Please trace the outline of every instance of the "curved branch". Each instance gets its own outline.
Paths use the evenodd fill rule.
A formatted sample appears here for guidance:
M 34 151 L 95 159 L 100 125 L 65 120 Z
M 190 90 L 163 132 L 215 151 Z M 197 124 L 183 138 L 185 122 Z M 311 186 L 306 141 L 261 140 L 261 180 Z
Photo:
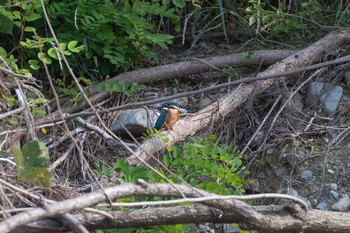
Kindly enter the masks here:
M 196 224 L 205 223 L 238 223 L 241 228 L 249 230 L 257 230 L 260 232 L 303 232 L 307 233 L 346 232 L 350 232 L 350 222 L 348 221 L 350 214 L 344 213 L 310 210 L 306 212 L 297 205 L 288 204 L 283 206 L 268 205 L 270 206 L 249 206 L 242 202 L 234 200 L 217 200 L 189 206 L 163 207 L 109 212 L 115 219 L 112 221 L 104 216 L 92 213 L 77 214 L 73 217 L 89 230 L 100 229 L 116 229 L 132 227 L 140 227 L 171 224 L 179 224 L 192 223 Z M 0 225 L 0 232 L 6 232 L 12 230 L 20 224 L 22 228 L 17 228 L 14 232 L 36 232 L 41 232 L 37 229 L 34 231 L 27 230 L 29 226 L 23 226 L 29 223 L 40 223 L 41 226 L 46 227 L 44 232 L 50 232 L 47 225 L 56 227 L 52 232 L 65 231 L 69 230 L 63 228 L 55 222 L 51 220 L 46 220 L 46 225 L 44 225 L 45 221 L 33 222 L 43 218 L 52 217 L 69 211 L 76 210 L 107 200 L 103 192 L 99 191 L 81 197 L 63 201 L 59 203 L 50 204 L 46 209 L 38 208 L 22 213 L 18 214 L 3 221 Z M 123 184 L 116 187 L 106 188 L 105 191 L 111 199 L 119 198 L 129 196 L 180 196 L 179 192 L 169 184 L 149 184 L 142 182 L 142 185 L 130 184 Z M 189 197 L 197 197 L 210 194 L 200 190 L 180 185 L 175 186 Z

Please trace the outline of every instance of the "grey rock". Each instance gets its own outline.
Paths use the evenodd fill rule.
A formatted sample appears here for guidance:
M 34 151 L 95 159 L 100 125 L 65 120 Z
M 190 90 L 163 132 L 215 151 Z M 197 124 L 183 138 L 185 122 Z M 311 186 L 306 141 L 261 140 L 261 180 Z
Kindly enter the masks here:
M 339 195 L 336 191 L 332 190 L 330 192 L 334 198 L 338 198 L 339 196 Z
M 266 151 L 267 156 L 268 155 L 272 155 L 276 153 L 277 151 L 276 147 L 272 146 L 273 147 L 269 147 Z
M 340 133 L 341 132 L 337 129 L 334 130 L 330 129 L 329 132 L 331 136 L 331 137 L 333 140 L 337 138 Z
M 294 189 L 290 188 L 287 192 L 287 194 L 295 197 L 299 197 L 299 196 L 298 192 Z
M 345 71 L 343 75 L 345 80 L 345 81 L 348 87 L 350 87 L 350 71 L 346 71 L 346 73 Z
M 340 86 L 333 86 L 325 83 L 317 82 L 313 82 L 309 83 L 308 91 L 306 100 L 306 104 L 310 106 L 318 102 L 321 102 L 324 110 L 328 115 L 331 115 L 335 113 L 337 109 L 338 105 L 343 94 L 343 88 Z
M 305 183 L 309 182 L 312 178 L 313 174 L 312 171 L 308 170 L 306 170 L 302 172 L 301 176 L 301 180 L 304 184 Z
M 343 156 L 350 156 L 350 143 L 347 144 L 342 148 L 341 153 Z
M 257 144 L 261 143 L 264 138 L 265 135 L 263 131 L 259 131 L 256 135 L 254 139 L 253 138 L 253 142 Z
M 316 207 L 316 209 L 327 211 L 328 210 L 328 206 L 326 202 L 320 202 Z
M 330 169 L 329 169 L 326 171 L 330 174 L 334 174 L 336 172 L 334 170 Z
M 128 135 L 124 128 L 125 127 L 130 133 L 136 137 L 141 136 L 146 130 L 154 127 L 154 124 L 158 117 L 159 112 L 158 114 L 155 110 L 140 108 L 137 109 L 127 110 L 120 113 L 120 114 L 117 118 L 113 123 L 111 127 L 111 130 L 115 133 L 120 136 L 128 136 Z
M 206 107 L 207 106 L 212 103 L 212 100 L 207 97 L 205 97 L 201 99 L 200 100 L 198 104 L 199 105 L 199 109 L 202 109 Z
M 240 228 L 236 226 L 232 226 L 232 224 L 223 224 L 223 232 L 226 233 L 237 233 L 241 232 L 241 229 Z
M 311 202 L 306 198 L 298 194 L 298 193 L 295 189 L 291 188 L 287 189 L 287 190 L 284 188 L 277 190 L 277 193 L 285 193 L 292 196 L 296 197 L 303 200 L 308 206 L 310 208 L 312 208 Z M 282 202 L 284 201 L 282 200 L 281 200 Z
M 287 169 L 284 167 L 278 167 L 277 169 L 276 167 L 275 174 L 278 178 L 279 177 L 285 175 L 287 173 Z
M 297 150 L 296 152 L 299 157 L 303 159 L 305 158 L 306 154 L 307 153 L 302 150 Z
M 262 192 L 259 180 L 257 179 L 253 179 L 255 178 L 251 179 L 250 178 L 248 186 L 251 191 L 259 193 Z
M 198 227 L 198 231 L 202 233 L 214 233 L 214 229 L 210 228 L 209 226 L 203 225 L 199 225 Z
M 331 210 L 336 211 L 344 212 L 348 211 L 350 204 L 350 199 L 348 195 L 347 194 L 343 196 L 339 201 L 332 205 Z
M 330 186 L 331 190 L 332 190 L 336 191 L 337 189 L 337 184 L 335 183 L 331 183 Z

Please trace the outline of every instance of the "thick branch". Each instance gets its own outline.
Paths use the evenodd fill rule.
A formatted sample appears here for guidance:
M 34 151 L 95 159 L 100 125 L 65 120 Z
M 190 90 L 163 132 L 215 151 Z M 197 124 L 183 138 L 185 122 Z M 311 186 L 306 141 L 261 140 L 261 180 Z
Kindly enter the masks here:
M 211 223 L 238 223 L 244 229 L 254 229 L 260 232 L 303 232 L 307 233 L 340 232 L 350 232 L 350 226 L 349 220 L 350 214 L 312 210 L 306 212 L 295 205 L 276 206 L 272 205 L 266 206 L 249 206 L 242 202 L 234 200 L 227 201 L 217 200 L 218 201 L 207 202 L 190 206 L 164 207 L 140 209 L 123 211 L 112 211 L 108 212 L 114 217 L 113 221 L 101 215 L 89 213 L 79 214 L 73 215 L 77 220 L 89 230 L 100 229 L 115 229 L 133 227 L 140 227 L 160 225 L 193 223 L 197 224 L 210 222 Z M 119 186 L 106 189 L 107 194 L 113 199 L 118 197 L 135 196 L 181 196 L 175 188 L 168 184 L 145 184 L 141 185 L 129 184 L 124 184 Z M 64 206 L 73 204 L 71 203 L 77 203 L 75 207 L 80 208 L 83 206 L 91 205 L 105 198 L 102 192 L 96 192 L 81 197 L 64 201 L 60 203 L 54 204 L 46 209 L 45 217 L 53 216 L 58 213 L 69 209 Z M 209 194 L 205 192 L 178 185 L 176 187 L 182 191 L 186 196 L 191 196 L 195 197 Z M 44 211 L 38 207 L 37 209 L 20 214 L 5 220 L 15 226 L 19 218 L 32 216 L 39 211 Z M 51 220 L 46 221 L 41 220 L 39 225 L 43 227 L 48 225 L 55 227 L 52 232 L 67 231 Z M 32 232 L 27 226 L 19 227 L 16 232 Z M 1 232 L 5 232 L 3 226 L 1 222 L 0 227 Z M 50 232 L 47 228 L 41 232 Z M 34 232 L 40 232 L 36 227 Z M 99 200 L 91 203 L 95 199 Z
M 214 66 L 219 69 L 223 69 L 229 67 L 239 67 L 259 65 L 268 66 L 296 53 L 296 50 L 260 50 L 262 51 L 247 52 L 222 56 L 218 56 L 209 58 L 201 59 L 194 61 L 179 62 L 155 67 L 140 69 L 123 73 L 110 79 L 111 80 L 117 80 L 121 82 L 126 80 L 141 83 L 149 83 L 157 81 L 163 81 L 168 79 L 187 76 L 209 71 L 214 69 L 210 66 Z M 104 92 L 99 94 L 96 85 L 88 89 L 87 93 L 89 93 L 89 98 L 92 103 L 95 103 L 107 97 L 110 93 Z M 63 112 L 70 113 L 81 110 L 87 106 L 83 99 L 81 102 L 63 109 Z M 60 115 L 56 112 L 49 118 L 56 118 Z M 65 98 L 61 103 L 68 102 Z

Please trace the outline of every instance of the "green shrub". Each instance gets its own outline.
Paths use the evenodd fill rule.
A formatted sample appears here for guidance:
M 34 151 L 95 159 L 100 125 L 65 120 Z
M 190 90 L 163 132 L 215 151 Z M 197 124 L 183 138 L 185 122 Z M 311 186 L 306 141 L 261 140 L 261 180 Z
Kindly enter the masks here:
M 231 146 L 227 146 L 218 144 L 214 135 L 203 138 L 197 137 L 193 138 L 191 142 L 186 142 L 181 146 L 173 146 L 168 149 L 169 154 L 165 155 L 163 160 L 166 167 L 172 171 L 175 175 L 169 174 L 163 169 L 158 166 L 157 170 L 166 176 L 175 183 L 182 183 L 179 177 L 193 186 L 216 194 L 231 195 L 233 194 L 240 195 L 244 193 L 243 185 L 249 180 L 241 177 L 245 174 L 249 174 L 249 172 L 242 163 L 242 156 L 238 150 Z M 125 163 L 123 159 L 118 159 L 115 165 L 116 172 L 120 174 L 121 178 L 124 182 L 136 182 L 139 177 L 149 182 L 165 182 L 146 166 L 129 167 Z M 163 226 L 151 228 L 144 228 L 139 232 L 188 232 L 187 230 L 190 225 L 183 225 L 179 224 L 174 226 Z M 142 197 L 130 198 L 127 201 L 142 201 L 147 199 Z M 165 200 L 161 197 L 153 197 L 146 200 Z M 125 232 L 135 232 L 135 229 L 126 229 Z

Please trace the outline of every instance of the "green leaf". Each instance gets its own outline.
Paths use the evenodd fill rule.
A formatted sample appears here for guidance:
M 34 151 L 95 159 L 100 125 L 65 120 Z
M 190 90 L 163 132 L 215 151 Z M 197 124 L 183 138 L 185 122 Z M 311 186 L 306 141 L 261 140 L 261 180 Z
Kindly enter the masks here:
M 77 47 L 76 46 L 78 42 L 79 41 L 70 41 L 68 44 L 68 48 L 71 52 L 78 53 L 82 50 L 84 49 L 84 45 Z
M 19 11 L 13 11 L 12 13 L 15 18 L 17 19 L 21 19 L 21 12 Z
M 12 145 L 11 150 L 14 155 L 14 159 L 16 164 L 17 176 L 20 176 L 24 168 L 24 158 L 22 152 L 19 147 L 15 146 L 13 146 Z
M 110 172 L 109 167 L 104 164 L 102 166 L 102 170 L 104 174 L 108 177 L 110 177 Z
M 48 149 L 42 142 L 34 140 L 28 143 L 23 146 L 22 151 L 17 147 L 12 147 L 12 151 L 14 154 L 17 167 L 17 176 L 18 180 L 34 185 L 38 185 L 47 188 L 51 188 L 51 181 L 52 175 L 48 168 L 50 164 L 50 159 Z
M 122 88 L 118 80 L 113 80 L 115 81 L 110 81 L 112 82 L 113 90 L 113 91 L 117 92 L 121 92 L 122 90 Z
M 96 169 L 93 169 L 93 172 L 99 177 L 103 176 L 102 175 L 102 173 Z
M 39 52 L 38 54 L 38 58 L 42 61 L 46 63 L 44 64 L 51 64 L 52 62 L 52 60 L 46 56 L 46 54 L 42 52 Z
M 122 172 L 120 171 L 124 172 L 124 173 L 128 171 L 129 169 L 124 160 L 122 159 L 117 159 L 117 161 L 114 166 L 115 171 L 118 172 Z
M 12 35 L 13 27 L 14 24 L 12 20 L 5 16 L 1 14 L 0 15 L 0 33 L 4 33 L 7 34 Z
M 25 32 L 34 32 L 35 30 L 35 28 L 30 26 L 26 26 L 24 29 Z
M 130 81 L 126 80 L 122 83 L 122 91 L 125 92 L 128 90 L 130 83 Z
M 102 92 L 105 91 L 105 84 L 104 83 L 100 83 L 96 86 L 98 86 L 98 92 Z
M 42 142 L 35 140 L 24 145 L 22 149 L 22 152 L 25 159 L 25 167 L 42 167 L 47 168 L 50 164 L 50 159 L 48 149 Z
M 65 51 L 67 47 L 67 44 L 65 43 L 60 43 L 60 49 L 61 47 L 62 51 Z
M 29 14 L 30 15 L 25 16 L 25 20 L 28 22 L 34 21 L 42 17 L 41 16 L 41 15 L 37 13 L 33 12 Z
M 130 97 L 131 95 L 132 97 L 134 93 L 130 90 L 127 90 L 123 93 L 126 95 Z
M 37 60 L 29 60 L 28 63 L 30 64 L 30 68 L 34 70 L 38 70 L 40 68 L 39 61 Z
M 34 185 L 40 186 L 46 188 L 50 188 L 52 184 L 51 182 L 52 174 L 47 168 L 35 167 L 29 167 L 24 170 L 19 179 L 21 181 Z
M 183 8 L 185 5 L 185 0 L 172 0 L 173 4 L 177 7 L 179 8 Z
M 7 53 L 5 49 L 2 47 L 0 47 L 0 56 L 4 58 L 6 58 L 7 57 Z
M 163 162 L 166 167 L 170 167 L 169 166 L 171 162 L 171 158 L 167 153 L 165 156 L 164 154 L 163 161 Z
M 55 48 L 49 48 L 47 52 L 49 56 L 57 60 L 58 60 L 58 57 L 57 52 Z
M 75 48 L 78 42 L 79 41 L 70 41 L 68 44 L 68 49 L 71 50 Z
M 31 111 L 34 118 L 37 119 L 44 117 L 46 114 L 45 110 L 44 110 L 39 107 L 33 106 L 35 107 L 32 107 Z

